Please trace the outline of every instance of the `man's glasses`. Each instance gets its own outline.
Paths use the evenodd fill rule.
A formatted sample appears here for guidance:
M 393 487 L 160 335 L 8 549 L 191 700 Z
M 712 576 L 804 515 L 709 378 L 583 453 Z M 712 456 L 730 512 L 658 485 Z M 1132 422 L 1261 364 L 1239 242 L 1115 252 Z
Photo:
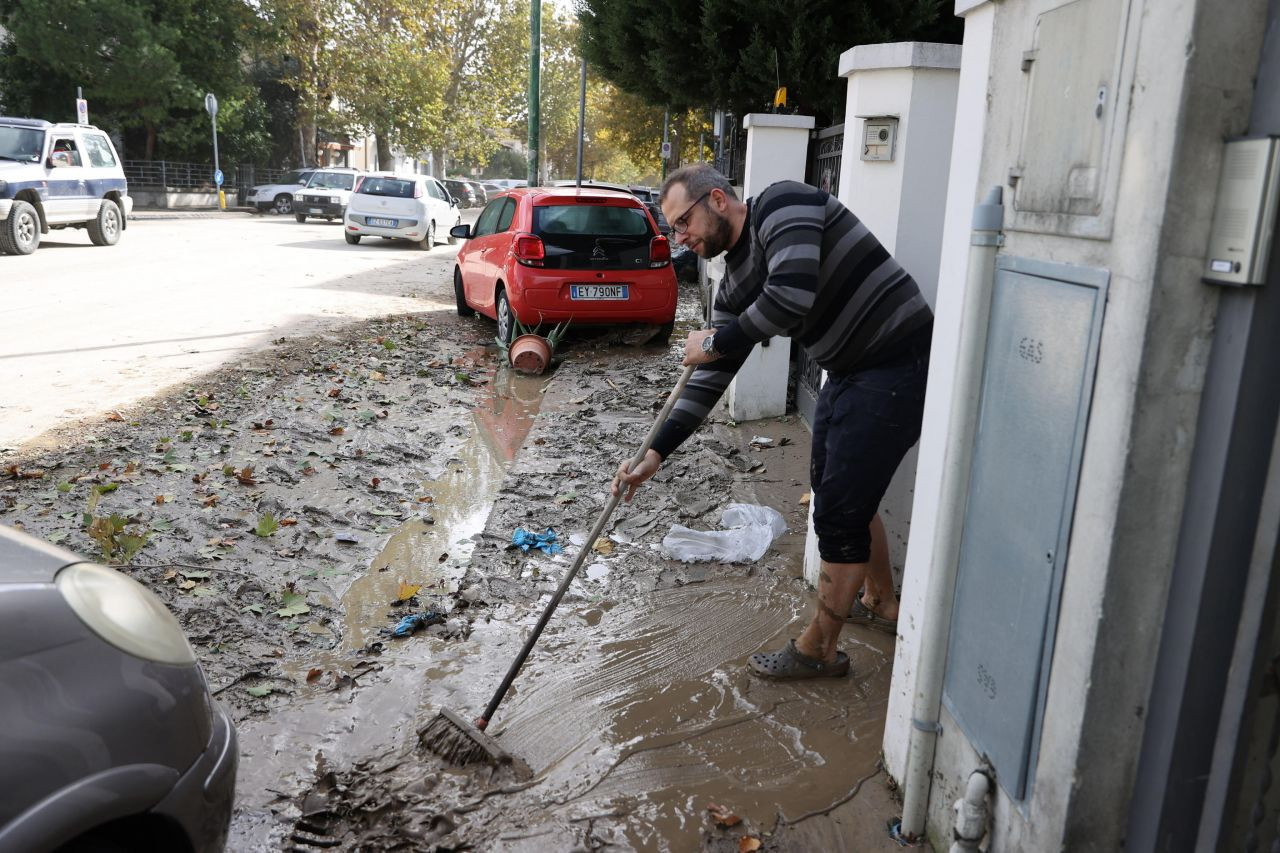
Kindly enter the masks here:
M 709 196 L 711 191 L 709 190 L 701 195 L 695 202 L 688 207 L 682 215 L 675 220 L 671 222 L 671 228 L 674 233 L 682 235 L 687 232 L 688 226 L 688 218 L 695 208 L 705 200 Z

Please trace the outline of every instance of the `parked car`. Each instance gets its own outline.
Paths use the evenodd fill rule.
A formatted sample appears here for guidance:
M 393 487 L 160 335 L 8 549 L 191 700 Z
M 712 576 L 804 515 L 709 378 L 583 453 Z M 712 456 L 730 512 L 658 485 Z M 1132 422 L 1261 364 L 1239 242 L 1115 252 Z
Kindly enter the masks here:
M 551 325 L 570 319 L 574 325 L 639 323 L 660 325 L 663 340 L 672 332 L 676 307 L 677 288 L 668 239 L 660 234 L 642 203 L 631 194 L 595 188 L 517 188 L 489 202 L 474 226 L 456 226 L 450 234 L 467 241 L 459 251 L 453 277 L 457 312 L 464 317 L 478 312 L 497 321 L 497 338 L 509 343 L 517 318 L 524 326 Z
M 292 214 L 294 195 L 304 187 L 316 169 L 309 168 L 287 172 L 275 182 L 252 187 L 246 197 L 246 204 L 254 207 L 260 212 L 272 212 L 284 215 Z
M 461 213 L 442 183 L 433 177 L 422 175 L 398 175 L 387 173 L 373 173 L 361 177 L 353 194 L 344 219 L 344 236 L 348 244 L 358 244 L 363 236 L 372 236 L 416 242 L 424 249 L 431 249 L 441 234 L 449 235 L 449 229 L 461 222 Z M 456 243 L 456 238 L 449 236 L 447 242 Z
M 483 207 L 488 201 L 488 194 L 485 188 L 480 182 L 469 180 L 466 182 L 471 188 L 475 194 L 476 200 L 476 206 Z
M 43 234 L 66 227 L 86 228 L 93 245 L 106 246 L 117 243 L 126 227 L 133 201 L 129 195 L 121 161 L 109 137 L 93 125 L 55 124 L 39 119 L 0 117 L 0 253 L 27 255 L 35 251 Z
M 229 829 L 238 757 L 236 734 L 229 716 L 212 696 L 178 621 L 156 596 L 132 578 L 7 527 L 0 527 L 0 708 L 4 709 L 0 738 L 0 851 L 223 850 Z
M 465 181 L 457 179 L 442 179 L 442 183 L 451 196 L 457 201 L 460 208 L 470 208 L 478 205 L 478 201 L 474 191 Z
M 294 196 L 293 207 L 295 218 L 298 222 L 305 222 L 308 217 L 319 217 L 330 221 L 343 218 L 359 173 L 354 168 L 335 167 L 315 170 L 302 189 L 298 190 Z

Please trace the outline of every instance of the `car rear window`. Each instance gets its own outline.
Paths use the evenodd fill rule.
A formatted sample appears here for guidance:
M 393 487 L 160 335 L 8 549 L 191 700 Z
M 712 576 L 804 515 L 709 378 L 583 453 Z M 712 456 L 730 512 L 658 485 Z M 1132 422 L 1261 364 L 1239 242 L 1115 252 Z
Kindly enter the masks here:
M 401 198 L 412 198 L 414 194 L 414 182 L 410 180 L 372 176 L 363 179 L 357 191 L 360 194 Z
M 655 235 L 645 212 L 638 206 L 622 206 L 588 203 L 537 205 L 533 210 L 533 232 L 542 239 L 546 250 L 545 267 L 565 269 L 634 269 L 648 264 L 651 240 Z

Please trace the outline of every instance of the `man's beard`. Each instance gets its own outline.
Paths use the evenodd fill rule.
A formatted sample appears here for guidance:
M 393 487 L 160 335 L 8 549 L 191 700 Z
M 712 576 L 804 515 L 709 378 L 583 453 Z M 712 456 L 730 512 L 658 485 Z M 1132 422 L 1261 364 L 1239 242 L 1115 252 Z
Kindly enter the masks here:
M 712 258 L 729 249 L 732 236 L 732 228 L 728 219 L 709 209 L 708 214 L 714 218 L 715 224 L 712 230 L 701 242 L 698 247 L 697 254 L 706 259 Z

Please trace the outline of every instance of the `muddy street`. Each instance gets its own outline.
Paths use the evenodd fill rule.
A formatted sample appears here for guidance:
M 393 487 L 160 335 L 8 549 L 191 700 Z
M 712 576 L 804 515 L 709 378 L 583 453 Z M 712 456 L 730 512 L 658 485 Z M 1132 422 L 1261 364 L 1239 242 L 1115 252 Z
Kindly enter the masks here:
M 235 716 L 242 749 L 230 849 L 736 850 L 754 838 L 765 850 L 890 849 L 883 822 L 897 812 L 877 766 L 893 649 L 892 637 L 854 626 L 844 633 L 855 676 L 821 683 L 777 684 L 747 674 L 746 656 L 798 633 L 811 603 L 802 575 L 808 436 L 796 417 L 736 425 L 720 414 L 671 459 L 593 544 L 585 538 L 605 502 L 613 469 L 637 447 L 680 370 L 674 349 L 617 332 L 573 331 L 547 375 L 526 378 L 501 366 L 491 323 L 438 310 L 392 316 L 291 339 L 124 411 L 85 422 L 0 456 L 0 521 L 121 568 L 156 591 L 179 616 L 213 688 Z M 482 765 L 451 767 L 427 750 L 417 735 L 442 706 L 473 718 L 484 706 L 580 548 L 592 551 L 488 730 L 534 771 L 528 780 Z M 709 531 L 731 502 L 772 506 L 789 528 L 755 564 L 682 563 L 664 556 L 660 543 L 674 523 Z M 510 543 L 515 530 L 555 533 L 560 553 L 523 552 Z M 697 294 L 688 290 L 673 343 L 698 322 Z M 448 301 L 442 274 L 425 297 Z

